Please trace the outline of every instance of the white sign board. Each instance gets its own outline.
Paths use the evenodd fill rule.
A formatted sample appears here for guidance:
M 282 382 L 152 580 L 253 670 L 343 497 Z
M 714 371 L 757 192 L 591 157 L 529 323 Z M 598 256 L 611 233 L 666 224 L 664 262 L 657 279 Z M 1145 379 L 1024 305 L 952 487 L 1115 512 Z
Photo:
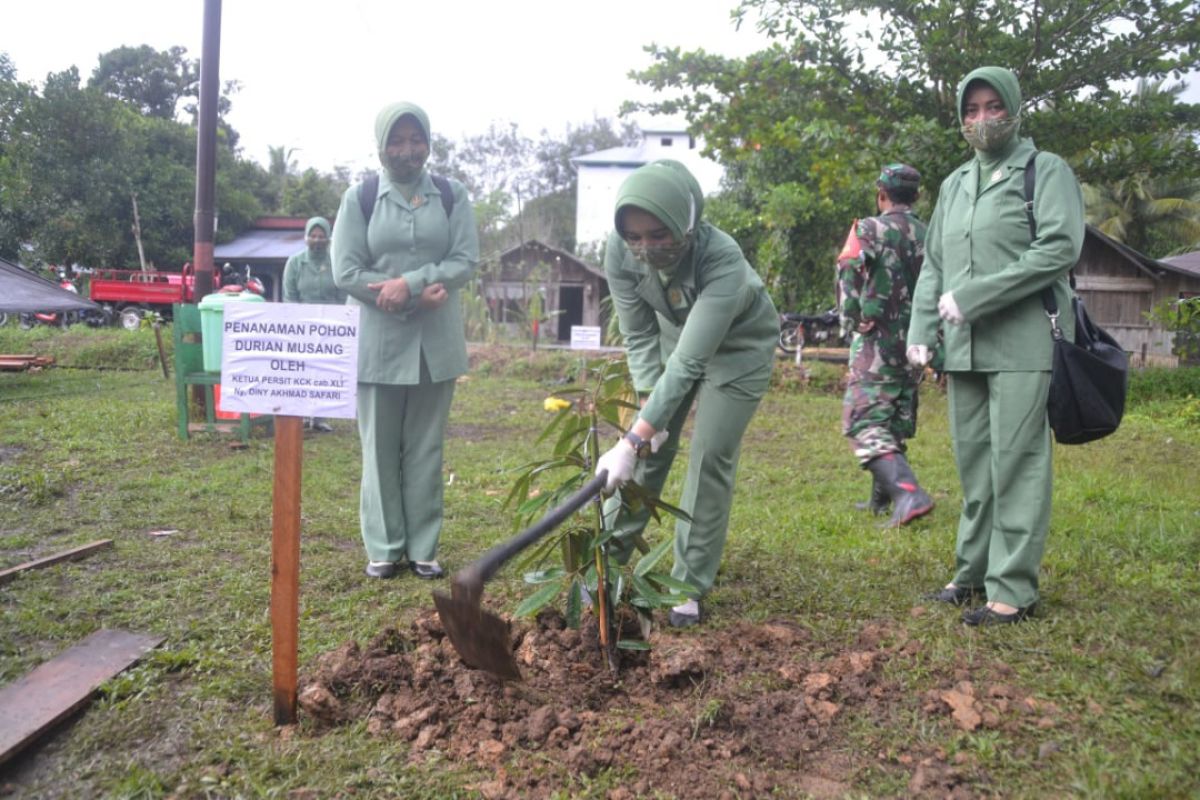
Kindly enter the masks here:
M 571 340 L 570 345 L 571 349 L 599 350 L 601 346 L 601 330 L 599 326 L 583 326 L 571 325 Z
M 228 303 L 223 307 L 221 381 L 221 411 L 335 418 L 355 418 L 356 412 L 357 364 L 359 313 L 358 306 L 281 303 Z

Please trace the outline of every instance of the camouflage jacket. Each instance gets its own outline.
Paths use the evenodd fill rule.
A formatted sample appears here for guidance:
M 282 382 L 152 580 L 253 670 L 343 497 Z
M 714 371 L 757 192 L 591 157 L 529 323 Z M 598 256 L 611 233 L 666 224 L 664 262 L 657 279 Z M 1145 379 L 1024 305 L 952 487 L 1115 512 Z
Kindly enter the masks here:
M 907 371 L 905 339 L 911 315 L 913 293 L 924 257 L 926 224 L 914 215 L 908 206 L 896 205 L 886 213 L 857 221 L 852 227 L 837 263 L 838 290 L 843 331 L 855 333 L 851 354 L 851 365 L 873 372 Z M 869 345 L 871 365 L 856 365 L 855 355 Z

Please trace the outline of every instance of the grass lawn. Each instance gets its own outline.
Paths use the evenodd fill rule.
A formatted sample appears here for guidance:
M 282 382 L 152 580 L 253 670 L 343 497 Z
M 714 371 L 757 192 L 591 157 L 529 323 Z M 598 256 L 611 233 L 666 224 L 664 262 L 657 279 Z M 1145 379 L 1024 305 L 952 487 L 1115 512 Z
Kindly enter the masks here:
M 918 599 L 951 577 L 959 491 L 947 433 L 945 396 L 935 387 L 923 387 L 919 435 L 910 446 L 910 460 L 939 507 L 903 531 L 882 532 L 852 505 L 870 491 L 839 432 L 838 369 L 819 365 L 805 384 L 785 365 L 746 436 L 723 569 L 708 606 L 711 626 L 785 619 L 805 628 L 816 650 L 837 654 L 873 622 L 918 644 L 886 676 L 907 691 L 882 717 L 842 719 L 842 754 L 851 797 L 898 796 L 911 792 L 914 751 L 973 768 L 967 794 L 1021 797 L 1183 797 L 1200 795 L 1200 457 L 1200 398 L 1197 370 L 1136 375 L 1125 424 L 1108 440 L 1055 451 L 1055 505 L 1041 580 L 1043 604 L 1035 621 L 1002 629 L 968 630 L 953 611 Z M 0 569 L 108 537 L 116 546 L 81 561 L 29 572 L 0 589 L 0 685 L 9 683 L 102 626 L 162 635 L 167 640 L 138 666 L 106 684 L 98 701 L 0 771 L 0 797 L 473 797 L 482 774 L 468 763 L 407 760 L 405 743 L 369 735 L 363 723 L 319 732 L 304 723 L 282 734 L 272 725 L 269 596 L 273 441 L 257 431 L 247 450 L 231 449 L 229 437 L 199 435 L 184 443 L 175 436 L 174 384 L 157 372 L 151 332 L 18 330 L 0 328 L 0 352 L 53 352 L 60 366 L 38 373 L 0 373 Z M 534 440 L 547 420 L 541 401 L 573 364 L 569 355 L 518 353 L 481 360 L 457 388 L 447 449 L 446 526 L 440 556 L 449 569 L 460 567 L 511 532 L 511 516 L 501 508 L 516 466 L 546 453 Z M 305 435 L 300 654 L 302 670 L 320 654 L 406 622 L 431 607 L 428 584 L 409 579 L 368 582 L 357 528 L 358 440 L 352 421 L 341 420 L 333 434 Z M 1012 685 L 1039 708 L 1024 724 L 966 730 L 929 708 L 929 695 L 963 683 Z M 560 797 L 605 797 L 618 778 L 563 786 Z M 508 569 L 487 590 L 514 605 L 525 589 Z M 682 470 L 677 469 L 664 496 L 676 499 Z

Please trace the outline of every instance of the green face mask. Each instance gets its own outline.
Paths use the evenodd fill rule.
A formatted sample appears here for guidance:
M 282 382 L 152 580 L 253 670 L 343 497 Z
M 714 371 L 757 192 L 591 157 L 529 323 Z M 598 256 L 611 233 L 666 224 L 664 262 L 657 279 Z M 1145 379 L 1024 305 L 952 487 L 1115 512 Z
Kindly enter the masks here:
M 961 132 L 965 139 L 974 149 L 984 152 L 993 152 L 1004 147 L 1015 134 L 1019 126 L 1020 117 L 1004 117 L 1006 118 L 980 120 L 976 122 L 962 125 Z
M 686 237 L 682 242 L 665 245 L 650 245 L 643 243 L 629 246 L 630 251 L 637 260 L 661 271 L 669 271 L 676 267 L 683 258 L 690 244 L 690 237 Z

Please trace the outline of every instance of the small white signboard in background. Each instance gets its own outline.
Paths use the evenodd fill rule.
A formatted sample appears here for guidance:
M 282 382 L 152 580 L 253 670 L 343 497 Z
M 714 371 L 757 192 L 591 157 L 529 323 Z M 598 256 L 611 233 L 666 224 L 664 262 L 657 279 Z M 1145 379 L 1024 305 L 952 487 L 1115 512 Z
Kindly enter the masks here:
M 228 303 L 224 306 L 221 377 L 221 411 L 335 418 L 355 418 L 356 412 L 357 362 L 359 311 L 358 306 L 281 303 Z
M 571 349 L 598 350 L 601 346 L 601 330 L 599 326 L 583 326 L 571 325 L 571 340 L 570 345 Z

